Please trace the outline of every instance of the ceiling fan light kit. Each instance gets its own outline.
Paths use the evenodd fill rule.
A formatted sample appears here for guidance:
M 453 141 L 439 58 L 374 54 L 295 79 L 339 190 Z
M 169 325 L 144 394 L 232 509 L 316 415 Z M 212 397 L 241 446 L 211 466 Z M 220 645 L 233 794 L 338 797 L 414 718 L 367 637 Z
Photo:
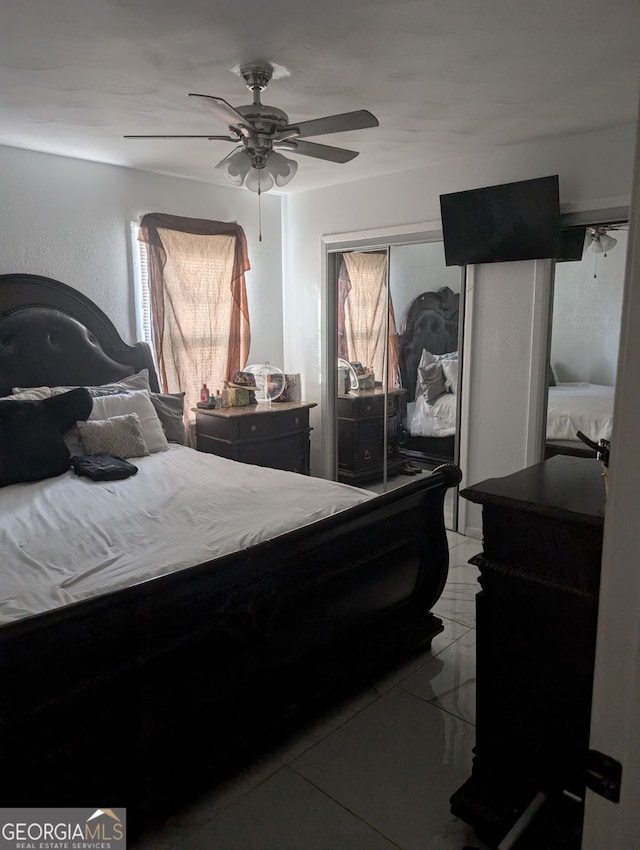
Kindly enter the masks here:
M 592 250 L 596 253 L 605 253 L 613 248 L 617 244 L 617 240 L 609 235 L 606 227 L 602 226 L 588 228 L 588 237 L 591 243 Z
M 234 142 L 239 147 L 216 165 L 232 185 L 245 187 L 259 194 L 269 191 L 273 186 L 282 187 L 287 185 L 297 173 L 298 162 L 281 154 L 279 150 L 337 163 L 346 163 L 357 156 L 358 152 L 321 144 L 298 140 L 311 136 L 323 135 L 378 126 L 378 119 L 367 109 L 291 124 L 287 114 L 281 109 L 261 103 L 260 95 L 274 75 L 274 66 L 267 62 L 255 62 L 240 66 L 239 72 L 253 96 L 253 103 L 235 108 L 222 98 L 194 93 L 190 94 L 226 124 L 229 132 L 228 136 L 202 135 L 125 136 L 125 138 L 148 139 L 196 138 Z
M 218 167 L 229 182 L 236 186 L 244 186 L 252 191 L 262 193 L 268 191 L 275 185 L 279 187 L 286 186 L 295 175 L 298 167 L 298 163 L 273 150 L 269 151 L 264 155 L 244 148 L 237 148 L 234 152 L 219 163 Z

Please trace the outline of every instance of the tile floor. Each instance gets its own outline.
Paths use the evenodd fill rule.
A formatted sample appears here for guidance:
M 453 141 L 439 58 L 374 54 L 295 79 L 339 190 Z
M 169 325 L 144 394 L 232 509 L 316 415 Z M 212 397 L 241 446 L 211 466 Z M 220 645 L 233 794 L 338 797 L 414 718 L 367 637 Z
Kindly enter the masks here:
M 434 640 L 431 651 L 416 657 L 274 749 L 244 772 L 215 789 L 139 839 L 131 850 L 399 850 L 461 850 L 466 846 L 482 848 L 468 827 L 450 815 L 448 798 L 469 776 L 475 735 L 475 598 L 478 570 L 466 562 L 482 548 L 480 542 L 449 531 L 450 565 L 448 585 L 434 610 L 446 627 Z

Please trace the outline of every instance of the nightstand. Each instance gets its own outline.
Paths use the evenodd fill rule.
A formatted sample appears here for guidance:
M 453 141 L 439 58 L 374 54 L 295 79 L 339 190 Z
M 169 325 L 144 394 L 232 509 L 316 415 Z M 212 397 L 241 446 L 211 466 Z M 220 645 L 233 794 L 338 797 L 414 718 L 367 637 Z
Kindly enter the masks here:
M 385 392 L 382 386 L 338 395 L 337 402 L 338 430 L 338 481 L 353 484 L 382 478 L 384 465 L 384 429 L 385 415 L 387 422 L 387 475 L 397 474 L 405 460 L 399 455 L 399 426 L 406 418 L 406 389 L 392 389 Z
M 241 462 L 306 474 L 310 472 L 309 463 L 309 411 L 316 403 L 295 402 L 275 403 L 216 409 L 194 409 L 196 416 L 196 446 L 198 450 Z

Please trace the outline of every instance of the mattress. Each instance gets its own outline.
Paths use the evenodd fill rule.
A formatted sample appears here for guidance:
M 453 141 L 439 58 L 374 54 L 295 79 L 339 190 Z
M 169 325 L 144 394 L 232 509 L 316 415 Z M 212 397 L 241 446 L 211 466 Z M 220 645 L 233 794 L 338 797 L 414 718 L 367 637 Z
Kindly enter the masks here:
M 549 388 L 546 437 L 548 441 L 579 441 L 575 434 L 579 430 L 596 443 L 601 439 L 611 440 L 615 387 L 591 384 L 586 382 L 572 382 L 570 383 L 561 383 Z
M 56 478 L 0 488 L 0 625 L 202 563 L 250 547 L 359 504 L 374 497 L 372 493 L 341 483 L 236 462 L 173 444 L 168 450 L 134 460 L 139 473 L 122 481 L 93 482 L 70 471 Z

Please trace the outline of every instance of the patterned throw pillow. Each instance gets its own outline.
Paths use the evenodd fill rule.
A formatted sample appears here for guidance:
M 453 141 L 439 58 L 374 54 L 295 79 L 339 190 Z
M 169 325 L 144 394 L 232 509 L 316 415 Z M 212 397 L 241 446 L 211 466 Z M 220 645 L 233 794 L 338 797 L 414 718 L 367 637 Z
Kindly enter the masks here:
M 140 419 L 136 413 L 130 413 L 102 420 L 98 419 L 77 423 L 84 449 L 87 454 L 100 453 L 113 455 L 124 458 L 145 456 L 149 454 L 140 423 Z

